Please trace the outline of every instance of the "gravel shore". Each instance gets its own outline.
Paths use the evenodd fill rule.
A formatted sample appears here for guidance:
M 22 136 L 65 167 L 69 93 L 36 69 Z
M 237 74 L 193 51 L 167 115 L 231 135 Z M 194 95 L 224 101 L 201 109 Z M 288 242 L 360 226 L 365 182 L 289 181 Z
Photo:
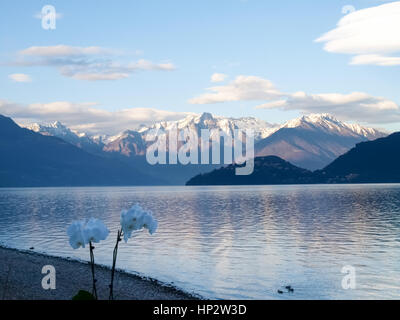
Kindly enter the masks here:
M 0 300 L 70 300 L 80 289 L 91 291 L 92 284 L 89 264 L 71 260 L 43 255 L 37 253 L 21 251 L 0 247 Z M 174 288 L 164 285 L 155 280 L 144 279 L 138 276 L 122 272 L 116 272 L 114 282 L 114 299 L 119 300 L 176 300 L 197 299 L 199 298 Z M 100 266 L 96 266 L 96 270 L 97 288 L 99 299 L 108 299 L 110 275 L 110 269 Z M 44 276 L 41 272 L 44 265 L 53 265 L 56 270 L 56 290 L 43 290 L 41 283 Z

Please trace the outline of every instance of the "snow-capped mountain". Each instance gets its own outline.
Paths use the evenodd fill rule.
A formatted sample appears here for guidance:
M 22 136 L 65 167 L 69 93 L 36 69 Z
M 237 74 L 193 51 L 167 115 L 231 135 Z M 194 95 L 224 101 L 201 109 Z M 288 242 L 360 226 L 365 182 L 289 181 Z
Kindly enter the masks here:
M 330 114 L 312 114 L 305 116 L 291 120 L 282 125 L 281 128 L 300 128 L 311 130 L 319 130 L 326 133 L 335 134 L 343 136 L 352 136 L 356 137 L 359 136 L 367 138 L 368 140 L 372 140 L 387 135 L 377 130 L 372 128 L 364 127 L 358 124 L 349 124 L 342 122 L 338 120 Z
M 58 121 L 56 121 L 53 123 L 48 125 L 44 125 L 36 123 L 27 126 L 27 128 L 35 132 L 42 133 L 40 134 L 47 135 L 56 136 L 74 139 L 78 138 L 77 134 L 73 132 L 68 128 Z
M 377 130 L 371 128 L 363 127 L 357 124 L 347 124 L 338 120 L 334 117 L 328 114 L 311 114 L 287 122 L 272 134 L 256 143 L 255 148 L 256 156 L 264 156 L 273 155 L 278 156 L 300 167 L 312 170 L 323 168 L 339 156 L 345 153 L 355 146 L 359 142 L 376 139 L 387 135 Z
M 265 121 L 251 117 L 237 118 L 231 118 L 213 115 L 209 113 L 198 115 L 193 114 L 177 121 L 158 122 L 148 126 L 142 126 L 135 130 L 126 130 L 117 135 L 110 137 L 103 135 L 92 136 L 75 132 L 58 122 L 45 126 L 37 124 L 28 127 L 32 130 L 47 135 L 56 136 L 84 149 L 95 153 L 104 152 L 110 155 L 117 154 L 127 157 L 145 156 L 147 147 L 154 142 L 145 142 L 146 135 L 155 131 L 161 134 L 168 134 L 169 131 L 178 129 L 178 131 L 185 129 L 195 130 L 200 137 L 201 129 L 218 129 L 232 136 L 233 129 L 252 129 L 255 134 L 255 148 L 256 156 L 276 155 L 298 166 L 309 169 L 320 169 L 327 165 L 336 158 L 354 147 L 357 143 L 382 137 L 387 135 L 374 129 L 361 126 L 357 124 L 347 124 L 328 114 L 312 114 L 291 120 L 281 125 L 272 125 Z
M 235 118 L 230 118 L 219 116 L 214 116 L 208 112 L 201 115 L 191 115 L 181 120 L 155 123 L 154 125 L 141 127 L 138 131 L 143 135 L 147 133 L 152 129 L 163 130 L 167 132 L 175 128 L 179 130 L 186 129 L 193 129 L 197 131 L 201 129 L 218 129 L 228 134 L 232 134 L 234 129 L 253 129 L 256 142 L 263 139 L 267 138 L 282 128 L 301 128 L 309 130 L 316 130 L 327 133 L 344 136 L 363 137 L 371 140 L 387 135 L 375 129 L 366 127 L 356 124 L 348 124 L 340 121 L 331 115 L 327 114 L 312 114 L 291 120 L 281 125 L 271 124 L 263 120 L 251 117 Z M 121 134 L 109 140 L 116 140 L 125 134 Z
M 166 135 L 173 130 L 181 131 L 185 129 L 194 130 L 200 137 L 202 129 L 217 129 L 224 132 L 228 135 L 232 135 L 235 129 L 250 129 L 254 130 L 256 141 L 263 139 L 279 129 L 279 126 L 272 125 L 262 120 L 250 117 L 237 119 L 218 116 L 214 116 L 209 113 L 204 113 L 200 115 L 190 115 L 181 120 L 175 121 L 158 122 L 150 126 L 142 126 L 136 131 L 128 130 L 109 138 L 103 150 L 107 152 L 117 152 L 127 156 L 145 155 L 145 149 L 154 142 L 146 142 L 145 139 L 148 134 Z M 167 149 L 168 152 L 168 144 Z
M 97 135 L 94 135 L 88 136 L 94 143 L 100 146 L 103 146 L 108 143 L 110 136 L 105 134 L 101 135 L 101 134 Z M 87 135 L 88 134 L 83 134 L 85 135 Z M 81 135 L 83 135 L 82 134 L 78 134 Z
M 103 141 L 101 136 L 91 136 L 85 133 L 80 133 L 73 131 L 58 121 L 48 125 L 43 125 L 36 123 L 27 126 L 27 128 L 35 132 L 39 133 L 43 135 L 54 136 L 63 139 L 63 140 L 83 149 L 87 151 L 96 152 L 101 151 L 104 145 Z
M 176 121 L 160 122 L 148 127 L 141 127 L 138 131 L 144 135 L 151 130 L 163 130 L 167 132 L 174 129 L 182 130 L 187 129 L 196 130 L 199 134 L 201 129 L 218 129 L 227 134 L 232 135 L 235 129 L 253 129 L 255 136 L 255 140 L 259 140 L 265 138 L 280 128 L 279 126 L 270 124 L 265 121 L 251 117 L 235 118 L 230 118 L 219 116 L 214 116 L 209 113 L 204 113 L 200 115 L 190 115 L 181 120 Z
M 123 155 L 128 157 L 133 156 L 144 156 L 146 153 L 146 144 L 141 133 L 131 130 L 127 130 L 122 133 L 116 136 L 112 137 L 107 140 L 108 143 L 103 147 L 103 151 L 108 152 L 115 152 Z

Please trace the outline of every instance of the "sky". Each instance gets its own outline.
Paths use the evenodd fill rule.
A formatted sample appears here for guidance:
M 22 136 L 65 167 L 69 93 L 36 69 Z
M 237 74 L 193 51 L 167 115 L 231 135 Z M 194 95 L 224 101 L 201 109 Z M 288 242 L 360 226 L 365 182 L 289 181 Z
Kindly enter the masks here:
M 1 5 L 0 35 L 0 113 L 10 117 L 23 124 L 35 122 L 48 123 L 58 120 L 77 130 L 98 133 L 112 134 L 141 124 L 155 121 L 179 119 L 190 113 L 210 112 L 216 115 L 235 117 L 256 117 L 272 123 L 280 123 L 307 113 L 330 113 L 342 120 L 392 131 L 400 130 L 400 93 L 399 86 L 400 56 L 400 1 L 364 0 L 350 1 L 284 0 L 278 1 L 256 0 L 130 0 L 108 1 L 4 0 Z M 42 8 L 47 5 L 53 6 L 57 12 L 55 29 L 43 28 L 42 21 L 45 17 Z

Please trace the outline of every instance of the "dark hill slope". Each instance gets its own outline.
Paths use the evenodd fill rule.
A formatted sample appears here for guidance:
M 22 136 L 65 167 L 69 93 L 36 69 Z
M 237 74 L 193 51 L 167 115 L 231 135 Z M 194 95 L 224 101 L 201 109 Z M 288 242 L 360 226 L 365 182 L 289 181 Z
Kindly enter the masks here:
M 197 175 L 188 181 L 186 185 L 253 185 L 276 184 L 291 184 L 312 183 L 312 172 L 305 169 L 299 168 L 280 158 L 275 156 L 268 156 L 255 158 L 254 171 L 251 175 L 243 176 L 235 175 L 235 168 L 239 166 L 235 164 L 215 170 L 209 173 Z
M 145 185 L 149 181 L 148 177 L 138 172 L 132 167 L 121 162 L 92 155 L 56 137 L 46 136 L 20 127 L 9 118 L 0 115 L 0 187 L 59 186 L 89 186 L 134 185 Z
M 400 182 L 400 131 L 387 137 L 378 139 L 373 141 L 359 143 L 352 149 L 345 154 L 339 157 L 321 171 L 316 171 L 315 174 L 319 181 L 334 182 L 361 183 L 383 183 Z

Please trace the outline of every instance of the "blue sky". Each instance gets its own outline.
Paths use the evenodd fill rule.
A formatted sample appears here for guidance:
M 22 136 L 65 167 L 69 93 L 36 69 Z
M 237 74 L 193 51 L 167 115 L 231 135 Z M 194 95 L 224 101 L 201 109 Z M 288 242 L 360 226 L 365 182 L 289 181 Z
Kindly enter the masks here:
M 173 112 L 165 118 L 178 117 L 180 112 L 205 112 L 232 117 L 253 116 L 275 123 L 288 120 L 312 109 L 303 103 L 316 103 L 305 97 L 298 101 L 290 95 L 300 91 L 308 94 L 348 94 L 359 92 L 369 95 L 356 101 L 370 101 L 369 96 L 382 98 L 393 103 L 383 117 L 371 113 L 357 118 L 359 106 L 351 98 L 352 113 L 340 112 L 349 105 L 331 108 L 334 115 L 344 120 L 364 123 L 392 130 L 399 129 L 399 120 L 390 120 L 390 112 L 395 112 L 393 119 L 397 119 L 397 108 L 400 102 L 399 77 L 400 64 L 394 63 L 383 66 L 373 62 L 350 64 L 353 55 L 335 49 L 333 53 L 324 49 L 324 43 L 314 41 L 335 27 L 345 15 L 341 12 L 344 6 L 351 5 L 357 10 L 384 5 L 389 2 L 367 0 L 351 1 L 298 1 L 294 0 L 272 1 L 261 0 L 141 1 L 55 1 L 2 1 L 1 19 L 0 82 L 1 88 L 0 101 L 6 105 L 0 112 L 24 120 L 63 121 L 64 114 L 60 112 L 61 119 L 55 119 L 54 112 L 42 118 L 39 111 L 34 115 L 23 111 L 23 106 L 68 102 L 76 105 L 92 103 L 94 108 L 110 112 L 130 108 L 148 108 Z M 63 73 L 53 62 L 37 66 L 14 63 L 19 59 L 18 52 L 33 47 L 51 47 L 60 45 L 77 48 L 98 47 L 110 51 L 93 56 L 88 55 L 83 58 L 89 61 L 112 61 L 124 66 L 142 60 L 152 64 L 137 68 L 118 79 L 91 81 Z M 246 93 L 240 97 L 197 104 L 191 103 L 195 97 L 210 93 L 207 88 L 232 84 L 240 75 L 251 77 L 250 81 L 267 80 L 281 93 L 272 99 L 268 94 L 259 99 L 251 97 Z M 44 30 L 37 15 L 46 4 L 52 4 L 60 15 L 55 30 Z M 215 72 L 226 75 L 225 81 L 213 83 L 209 79 Z M 289 99 L 284 108 L 271 107 L 270 102 Z M 65 116 L 67 124 L 77 127 L 76 120 Z M 11 77 L 14 73 L 28 75 L 30 81 L 24 78 Z M 22 58 L 30 62 L 38 57 L 25 54 Z M 392 49 L 389 56 L 399 57 L 398 50 Z M 15 113 L 10 105 L 19 105 Z M 243 83 L 235 82 L 234 88 Z M 139 121 L 147 122 L 144 116 Z M 254 108 L 261 105 L 267 108 Z

